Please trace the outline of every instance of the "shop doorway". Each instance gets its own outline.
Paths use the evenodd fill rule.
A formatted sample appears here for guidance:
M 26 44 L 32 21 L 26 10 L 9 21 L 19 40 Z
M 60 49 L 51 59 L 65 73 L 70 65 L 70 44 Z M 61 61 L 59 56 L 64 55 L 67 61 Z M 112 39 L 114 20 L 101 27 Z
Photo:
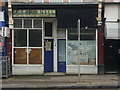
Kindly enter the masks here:
M 65 74 L 66 70 L 66 39 L 58 39 L 58 72 L 64 72 Z
M 105 40 L 105 72 L 108 73 L 117 73 L 118 71 L 118 66 L 119 66 L 118 62 L 120 59 L 119 53 L 120 45 L 120 41 L 118 40 Z
M 45 39 L 44 42 L 44 72 L 53 72 L 53 40 L 51 39 Z
M 44 31 L 44 72 L 53 72 L 54 70 L 54 53 L 53 55 L 54 51 L 54 44 L 53 31 L 53 22 L 49 21 L 45 21 L 47 22 L 44 22 L 44 28 L 45 26 Z

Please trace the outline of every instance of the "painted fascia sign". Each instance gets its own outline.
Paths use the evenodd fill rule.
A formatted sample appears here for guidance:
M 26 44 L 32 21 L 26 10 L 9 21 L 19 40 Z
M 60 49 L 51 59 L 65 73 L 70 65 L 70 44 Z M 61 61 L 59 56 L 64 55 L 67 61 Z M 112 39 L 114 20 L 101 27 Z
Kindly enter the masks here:
M 45 9 L 33 9 L 35 10 L 31 9 L 29 10 L 13 10 L 13 17 L 56 17 L 56 10 L 48 9 L 49 10 Z

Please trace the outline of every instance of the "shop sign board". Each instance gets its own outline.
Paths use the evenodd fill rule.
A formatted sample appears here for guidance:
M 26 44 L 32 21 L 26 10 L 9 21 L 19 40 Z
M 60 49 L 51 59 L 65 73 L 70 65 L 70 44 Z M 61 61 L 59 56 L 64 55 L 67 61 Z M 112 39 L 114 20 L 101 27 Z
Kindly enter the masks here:
M 28 10 L 22 10 L 18 9 L 20 10 L 13 10 L 13 17 L 56 17 L 56 10 L 48 9 L 49 10 L 45 9 L 38 9 L 32 10 L 34 9 L 30 10 L 32 9 Z

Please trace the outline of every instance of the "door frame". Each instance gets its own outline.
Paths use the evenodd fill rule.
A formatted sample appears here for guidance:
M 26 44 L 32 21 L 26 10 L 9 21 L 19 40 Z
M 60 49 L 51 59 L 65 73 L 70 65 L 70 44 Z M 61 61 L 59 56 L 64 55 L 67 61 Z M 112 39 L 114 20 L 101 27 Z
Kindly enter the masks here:
M 57 48 L 58 52 L 58 56 L 57 54 L 58 58 L 57 56 L 58 60 L 57 62 L 58 66 L 58 72 L 60 72 L 66 73 L 66 58 L 67 56 L 66 51 L 67 53 L 66 49 L 67 45 L 66 47 L 66 39 L 57 39 L 58 43 L 57 47 L 58 45 L 58 50 Z M 65 42 L 65 61 L 60 62 L 59 59 L 59 41 L 61 41 L 64 40 Z M 64 68 L 62 64 L 62 66 L 64 69 L 63 71 L 63 68 L 61 72 L 60 68 L 62 67 L 60 67 L 60 63 L 64 64 Z
M 66 71 L 61 73 L 66 73 L 67 69 L 67 41 L 68 37 L 67 33 L 68 35 L 68 30 L 66 29 L 60 29 L 62 30 L 57 30 L 57 34 L 58 33 L 57 36 L 58 34 L 57 41 L 57 48 L 58 46 L 57 51 L 58 52 L 60 51 L 58 51 L 59 49 L 58 45 L 59 47 L 58 42 L 60 40 L 65 40 L 66 44 L 65 42 L 66 49 L 65 47 L 66 53 L 65 52 L 66 56 L 65 58 L 66 58 L 65 64 L 66 62 L 65 70 Z M 64 34 L 62 33 L 66 34 L 64 36 L 62 35 L 61 37 L 58 32 L 60 31 L 62 31 L 60 34 Z M 60 53 L 58 53 L 57 54 L 58 57 L 56 58 L 59 60 L 58 58 L 59 58 L 58 54 Z M 59 61 L 57 61 L 57 65 L 58 63 Z M 60 68 L 58 67 L 57 66 L 58 69 L 57 70 Z M 58 70 L 58 72 L 59 72 L 59 71 Z
M 120 40 L 108 39 L 108 40 L 105 40 L 105 57 L 104 58 L 105 58 L 105 73 L 118 73 L 119 70 L 119 67 L 118 66 L 120 66 L 118 64 L 119 61 L 118 60 L 119 60 L 119 52 L 118 51 L 120 47 L 119 47 L 119 42 L 120 42 Z M 113 60 L 112 61 L 109 58 L 112 58 L 112 57 L 117 57 L 116 59 L 114 58 L 115 60 Z M 109 52 L 114 53 L 114 54 L 112 54 L 113 56 L 111 56 L 111 54 Z M 116 66 L 116 67 L 112 67 L 112 66 Z M 111 48 L 110 50 L 109 48 Z M 113 51 L 113 52 L 110 52 Z M 112 62 L 110 63 L 110 62 Z M 115 48 L 114 47 L 115 47 Z M 109 57 L 109 58 L 108 57 Z M 113 63 L 112 63 L 113 62 Z
M 44 39 L 44 70 L 45 73 L 49 72 L 53 72 L 54 68 L 54 45 L 53 47 L 54 43 L 54 40 L 52 39 Z M 49 51 L 46 51 L 46 49 L 45 51 L 46 47 L 45 43 L 48 41 L 52 42 L 51 43 L 51 48 L 53 48 Z M 48 54 L 48 55 L 47 56 L 47 54 Z M 51 57 L 51 55 L 52 55 L 52 56 Z
M 57 72 L 57 22 L 56 18 L 44 18 L 43 21 L 43 29 L 44 27 L 43 32 L 43 36 L 44 40 L 47 39 L 53 39 L 53 49 L 54 47 L 53 51 L 54 55 L 53 53 L 53 72 Z M 52 37 L 45 37 L 45 22 L 52 22 Z

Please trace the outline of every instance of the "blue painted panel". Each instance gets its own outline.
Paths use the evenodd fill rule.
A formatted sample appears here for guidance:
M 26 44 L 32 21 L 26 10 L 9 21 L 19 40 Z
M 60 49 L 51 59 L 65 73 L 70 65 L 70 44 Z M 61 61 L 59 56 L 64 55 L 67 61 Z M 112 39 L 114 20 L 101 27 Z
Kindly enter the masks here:
M 44 49 L 44 72 L 53 72 L 53 40 L 51 39 L 45 39 L 44 42 L 44 46 L 45 44 Z M 48 45 L 46 44 L 48 41 Z M 50 44 L 51 42 L 51 46 Z M 49 47 L 50 47 L 50 48 L 49 49 Z
M 66 62 L 58 62 L 58 72 L 66 72 Z
M 58 42 L 58 72 L 66 72 L 66 40 L 62 39 L 59 39 Z
M 0 28 L 4 26 L 5 26 L 5 22 L 0 22 Z

